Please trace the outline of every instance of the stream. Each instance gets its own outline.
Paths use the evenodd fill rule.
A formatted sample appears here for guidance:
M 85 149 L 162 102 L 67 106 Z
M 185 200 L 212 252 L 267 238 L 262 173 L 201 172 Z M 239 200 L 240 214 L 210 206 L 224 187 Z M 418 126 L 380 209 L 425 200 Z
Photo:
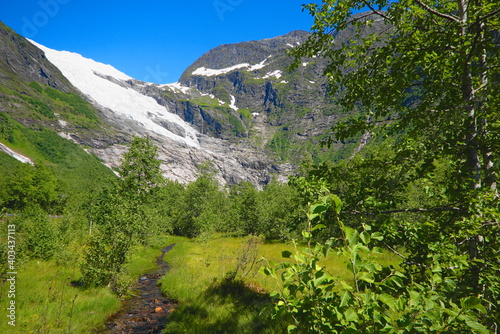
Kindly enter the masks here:
M 158 257 L 156 261 L 158 268 L 156 271 L 141 276 L 133 290 L 133 297 L 124 301 L 121 310 L 110 318 L 105 323 L 106 329 L 97 333 L 106 334 L 137 334 L 141 333 L 148 334 L 160 334 L 166 323 L 168 315 L 174 310 L 177 305 L 175 302 L 166 298 L 162 295 L 161 290 L 157 285 L 158 279 L 164 275 L 168 270 L 170 266 L 163 260 L 165 253 L 173 248 L 175 243 L 162 249 L 162 255 Z

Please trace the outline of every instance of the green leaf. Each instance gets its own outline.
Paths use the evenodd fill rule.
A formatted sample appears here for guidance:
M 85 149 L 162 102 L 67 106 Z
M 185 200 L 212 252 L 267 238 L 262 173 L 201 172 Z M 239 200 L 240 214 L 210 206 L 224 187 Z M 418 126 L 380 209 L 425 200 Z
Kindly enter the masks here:
M 389 307 L 389 309 L 395 311 L 398 309 L 397 304 L 397 299 L 396 299 L 392 296 L 388 294 L 380 294 L 378 298 L 379 300 Z
M 319 214 L 313 213 L 307 213 L 307 217 L 309 221 L 313 221 L 315 218 L 319 217 Z
M 487 334 L 491 333 L 486 327 L 479 323 L 475 321 L 466 320 L 466 323 L 468 327 L 472 329 L 474 333 Z
M 285 251 L 281 251 L 283 252 L 281 253 L 283 258 L 291 258 L 292 253 L 290 251 L 286 250 Z
M 290 333 L 294 332 L 297 328 L 297 326 L 293 325 L 288 325 L 287 329 L 288 333 Z
M 361 272 L 357 277 L 358 279 L 366 282 L 371 284 L 375 282 L 374 278 L 372 273 L 365 272 Z
M 368 232 L 364 231 L 362 232 L 361 232 L 359 236 L 362 242 L 366 245 L 370 243 L 371 237 L 370 239 L 370 234 Z
M 342 202 L 340 198 L 336 195 L 332 194 L 331 193 L 330 198 L 334 203 L 335 205 L 335 209 L 337 214 L 340 214 L 342 207 Z
M 341 307 L 349 305 L 349 303 L 352 299 L 352 297 L 349 291 L 345 290 L 344 289 L 341 293 L 341 301 L 339 306 Z
M 316 225 L 313 227 L 312 227 L 310 231 L 312 232 L 319 229 L 323 229 L 327 227 L 323 224 L 318 224 Z
M 355 322 L 359 320 L 359 318 L 357 314 L 355 309 L 351 308 L 347 308 L 349 309 L 345 310 L 344 315 L 345 319 L 349 322 Z
M 383 240 L 383 238 L 384 238 L 382 233 L 380 232 L 375 232 L 371 234 L 371 238 L 379 241 Z
M 326 212 L 328 210 L 328 206 L 327 206 L 323 204 L 315 204 L 310 206 L 310 211 L 315 214 L 320 214 Z
M 259 270 L 260 273 L 267 276 L 271 276 L 271 270 L 270 272 L 269 268 L 263 267 L 262 266 Z
M 471 309 L 475 309 L 483 313 L 487 313 L 485 307 L 481 304 L 481 300 L 475 296 L 471 296 L 464 299 L 461 299 L 461 305 L 463 309 L 467 310 Z
M 358 231 L 354 229 L 349 227 L 345 227 L 344 229 L 346 237 L 347 240 L 350 245 L 353 245 L 357 243 L 359 239 L 359 235 Z

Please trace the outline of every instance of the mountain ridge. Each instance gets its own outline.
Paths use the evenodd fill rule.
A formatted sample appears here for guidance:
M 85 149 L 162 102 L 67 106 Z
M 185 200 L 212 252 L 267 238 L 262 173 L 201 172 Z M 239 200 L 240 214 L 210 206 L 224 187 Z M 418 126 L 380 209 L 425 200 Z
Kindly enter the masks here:
M 1 49 L 11 49 L 7 56 L 0 54 L 0 78 L 12 77 L 16 79 L 0 81 L 6 91 L 17 100 L 28 99 L 22 114 L 9 110 L 9 104 L 0 104 L 0 111 L 9 113 L 27 126 L 47 126 L 60 135 L 84 147 L 111 168 L 116 168 L 127 145 L 133 135 L 150 136 L 158 147 L 163 171 L 166 177 L 182 182 L 188 182 L 197 178 L 199 166 L 211 162 L 221 185 L 230 185 L 246 180 L 261 188 L 274 177 L 284 180 L 304 157 L 311 156 L 317 160 L 339 156 L 338 152 L 319 148 L 317 143 L 328 134 L 332 125 L 342 117 L 328 91 L 328 83 L 322 72 L 326 65 L 325 59 L 306 59 L 294 73 L 288 70 L 292 60 L 285 51 L 304 42 L 311 33 L 297 30 L 281 36 L 261 40 L 221 45 L 207 52 L 187 68 L 176 83 L 161 85 L 144 82 L 132 78 L 107 65 L 101 64 L 74 53 L 51 50 L 40 45 L 36 47 L 4 25 L 0 25 L 0 43 Z M 62 97 L 54 97 L 59 86 L 63 92 L 87 101 L 92 107 L 82 116 L 79 124 L 75 124 L 75 117 L 61 112 L 57 107 Z M 22 50 L 28 50 L 31 67 L 25 70 L 10 59 L 25 58 Z M 29 99 L 16 91 L 25 90 L 27 86 Z M 342 145 L 342 149 L 349 151 L 349 145 Z M 38 82 L 42 87 L 35 87 L 32 82 Z

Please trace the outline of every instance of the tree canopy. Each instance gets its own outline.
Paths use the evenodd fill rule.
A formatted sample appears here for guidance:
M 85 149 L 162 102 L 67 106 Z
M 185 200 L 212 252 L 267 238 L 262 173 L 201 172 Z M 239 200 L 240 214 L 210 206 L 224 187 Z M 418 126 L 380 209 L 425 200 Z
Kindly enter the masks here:
M 385 0 L 328 0 L 318 4 L 314 3 L 305 6 L 314 18 L 313 33 L 307 42 L 292 52 L 298 65 L 303 57 L 321 56 L 327 59 L 329 64 L 325 71 L 330 81 L 332 92 L 338 96 L 340 105 L 347 111 L 352 111 L 356 106 L 362 113 L 334 127 L 335 139 L 341 140 L 352 135 L 389 129 L 392 134 L 404 132 L 405 136 L 400 145 L 400 154 L 412 155 L 419 159 L 447 155 L 461 161 L 456 175 L 469 180 L 471 188 L 477 189 L 482 186 L 496 188 L 494 153 L 500 146 L 499 130 L 500 62 L 499 42 L 500 12 L 497 1 L 443 0 L 438 1 L 416 0 L 389 1 Z M 354 31 L 353 38 L 339 39 L 341 31 L 348 28 Z M 361 10 L 368 10 L 360 14 L 352 14 Z
M 500 318 L 496 302 L 500 295 L 498 272 L 500 268 L 499 236 L 500 230 L 500 208 L 496 180 L 500 134 L 500 9 L 497 1 L 447 0 L 432 1 L 428 0 L 326 0 L 303 6 L 314 18 L 311 35 L 306 42 L 290 51 L 295 60 L 292 68 L 299 66 L 306 58 L 323 57 L 328 61 L 324 73 L 328 77 L 332 94 L 342 109 L 351 115 L 332 127 L 333 134 L 325 144 L 352 138 L 371 138 L 372 144 L 345 161 L 332 165 L 324 164 L 311 168 L 305 178 L 297 178 L 293 181 L 303 188 L 324 196 L 329 191 L 342 198 L 346 226 L 331 221 L 326 214 L 305 234 L 310 241 L 312 230 L 322 230 L 331 225 L 340 225 L 340 238 L 348 249 L 353 227 L 357 229 L 368 225 L 384 235 L 384 247 L 405 246 L 402 266 L 406 284 L 418 283 L 435 290 L 437 267 L 440 282 L 447 282 L 437 294 L 453 301 L 478 299 L 489 312 L 481 322 L 487 327 L 467 325 L 475 332 L 488 332 L 487 328 L 497 328 Z M 314 255 L 309 255 L 302 261 L 304 273 L 319 280 L 322 275 L 314 269 Z M 332 295 L 322 301 L 318 293 L 313 301 L 322 312 L 339 305 L 332 302 Z M 327 208 L 325 203 L 315 203 L 314 196 L 308 196 L 312 199 L 311 216 L 318 217 L 319 208 Z M 282 274 L 302 291 L 306 287 L 287 272 Z M 345 306 L 350 291 L 344 284 L 340 306 Z M 286 310 L 289 296 L 281 295 L 281 311 Z M 328 279 L 321 289 L 333 290 L 332 280 Z M 389 293 L 396 298 L 402 298 L 401 290 L 396 289 Z M 374 293 L 379 285 L 371 282 L 370 289 Z M 371 312 L 364 307 L 357 314 Z M 309 254 L 320 254 L 314 250 L 310 246 Z M 343 329 L 350 325 L 341 323 Z M 398 332 L 394 328 L 386 332 Z

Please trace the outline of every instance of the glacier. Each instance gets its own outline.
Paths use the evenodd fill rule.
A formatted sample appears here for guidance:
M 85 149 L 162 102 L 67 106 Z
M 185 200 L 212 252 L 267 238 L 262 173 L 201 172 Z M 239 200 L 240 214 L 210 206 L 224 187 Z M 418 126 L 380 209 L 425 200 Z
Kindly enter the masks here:
M 166 107 L 159 104 L 151 97 L 142 94 L 124 84 L 120 84 L 134 79 L 111 66 L 100 63 L 76 53 L 65 51 L 59 51 L 51 49 L 33 41 L 29 41 L 44 52 L 48 60 L 54 64 L 73 85 L 99 105 L 111 110 L 115 113 L 138 122 L 146 129 L 190 147 L 201 148 L 198 138 L 199 133 L 179 116 L 169 112 Z M 164 120 L 183 130 L 175 133 L 158 124 L 158 120 Z

